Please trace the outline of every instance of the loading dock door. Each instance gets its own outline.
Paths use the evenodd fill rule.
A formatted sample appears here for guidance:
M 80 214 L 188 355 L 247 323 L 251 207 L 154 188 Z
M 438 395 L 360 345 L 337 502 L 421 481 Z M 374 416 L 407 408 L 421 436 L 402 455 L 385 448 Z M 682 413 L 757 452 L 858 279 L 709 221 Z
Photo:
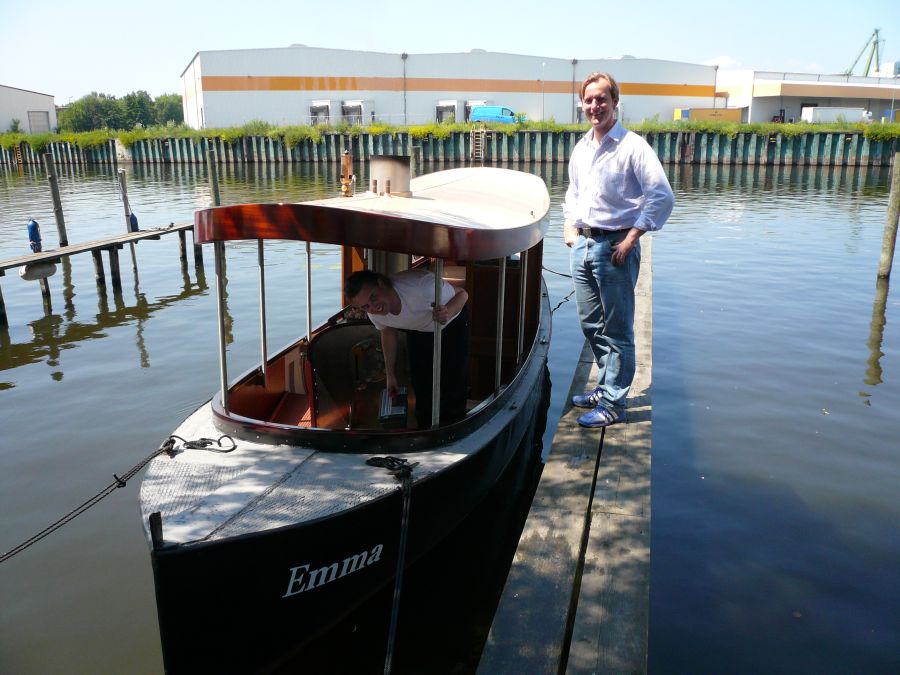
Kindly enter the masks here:
M 30 134 L 45 133 L 50 132 L 49 116 L 49 112 L 45 111 L 27 111 L 28 118 L 29 130 Z
M 310 125 L 330 124 L 330 101 L 326 100 L 318 100 L 312 102 L 309 108 Z
M 344 120 L 351 125 L 361 125 L 362 123 L 363 108 L 362 101 L 344 101 L 342 105 L 342 115 Z
M 437 102 L 435 110 L 435 118 L 438 123 L 455 121 L 457 104 L 456 100 L 441 100 Z

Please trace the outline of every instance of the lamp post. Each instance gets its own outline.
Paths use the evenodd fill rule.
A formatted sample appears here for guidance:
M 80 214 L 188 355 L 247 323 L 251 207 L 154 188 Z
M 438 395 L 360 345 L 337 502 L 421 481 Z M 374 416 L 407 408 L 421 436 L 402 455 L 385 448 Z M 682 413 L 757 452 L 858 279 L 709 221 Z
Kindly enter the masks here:
M 545 87 L 544 72 L 546 63 L 542 61 L 541 89 L 542 98 L 541 115 L 541 121 L 544 121 L 545 113 Z

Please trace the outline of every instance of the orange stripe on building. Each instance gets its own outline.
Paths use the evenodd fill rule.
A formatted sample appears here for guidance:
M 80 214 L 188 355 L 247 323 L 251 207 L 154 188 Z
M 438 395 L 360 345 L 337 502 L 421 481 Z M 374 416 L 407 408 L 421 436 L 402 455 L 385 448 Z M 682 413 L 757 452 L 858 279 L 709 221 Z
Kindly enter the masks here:
M 404 91 L 404 80 L 400 77 L 308 76 L 203 76 L 200 81 L 205 92 L 221 91 Z M 569 94 L 579 91 L 581 82 L 561 81 L 518 80 L 460 78 L 406 78 L 406 91 L 465 92 L 495 92 Z M 711 85 L 688 85 L 620 82 L 620 94 L 631 95 L 710 97 L 715 95 L 715 87 Z

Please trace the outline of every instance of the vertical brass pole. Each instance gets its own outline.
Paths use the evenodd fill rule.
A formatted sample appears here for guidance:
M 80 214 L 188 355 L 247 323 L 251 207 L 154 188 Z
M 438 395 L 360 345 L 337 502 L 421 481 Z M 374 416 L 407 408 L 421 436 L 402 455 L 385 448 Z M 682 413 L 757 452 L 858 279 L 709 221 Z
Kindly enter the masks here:
M 506 257 L 499 259 L 499 268 L 497 310 L 497 325 L 495 357 L 495 395 L 499 394 L 501 383 L 502 349 L 504 311 L 505 297 L 506 269 Z
M 220 392 L 222 408 L 227 412 L 229 408 L 227 366 L 225 319 L 225 259 L 224 242 L 218 241 L 214 243 L 215 261 L 215 268 L 217 280 L 217 307 L 218 329 L 220 372 Z
M 264 263 L 264 242 L 260 239 L 258 243 L 259 292 L 260 312 L 261 361 L 261 372 L 263 376 L 263 385 L 267 385 L 268 378 L 267 351 L 267 337 L 266 304 L 265 272 Z
M 432 390 L 432 429 L 440 425 L 440 392 L 441 358 L 441 347 L 442 325 L 435 320 L 434 324 Z M 435 293 L 434 306 L 436 307 L 442 303 L 443 266 L 443 259 L 436 258 L 434 271 L 435 277 Z

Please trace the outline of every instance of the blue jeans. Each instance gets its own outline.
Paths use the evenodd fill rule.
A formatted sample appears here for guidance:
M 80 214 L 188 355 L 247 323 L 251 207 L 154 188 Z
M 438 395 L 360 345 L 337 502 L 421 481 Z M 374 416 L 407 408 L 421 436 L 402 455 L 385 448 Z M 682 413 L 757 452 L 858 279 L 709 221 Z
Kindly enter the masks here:
M 580 234 L 571 250 L 571 270 L 574 283 L 577 308 L 582 330 L 590 345 L 599 368 L 598 386 L 602 396 L 602 405 L 612 410 L 623 410 L 635 371 L 634 320 L 635 298 L 634 291 L 640 267 L 640 245 L 637 241 L 621 266 L 612 265 L 611 256 L 615 246 L 625 238 L 628 229 L 586 237 Z

